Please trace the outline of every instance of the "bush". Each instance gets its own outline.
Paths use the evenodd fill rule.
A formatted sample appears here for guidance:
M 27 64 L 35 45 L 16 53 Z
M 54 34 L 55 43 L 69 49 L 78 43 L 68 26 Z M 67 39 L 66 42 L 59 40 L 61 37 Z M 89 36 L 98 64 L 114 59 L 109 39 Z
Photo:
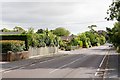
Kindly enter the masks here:
M 65 49 L 67 51 L 71 51 L 71 46 L 66 46 Z
M 26 50 L 25 49 L 25 42 L 24 41 L 16 40 L 2 40 L 1 39 L 0 44 L 2 47 L 2 53 L 7 53 L 9 51 L 18 52 Z
M 44 42 L 40 42 L 37 46 L 38 48 L 43 47 L 47 46 L 46 45 Z
M 100 46 L 100 43 L 97 43 L 96 46 Z
M 15 41 L 19 40 L 20 42 L 20 40 L 25 41 L 25 50 L 28 50 L 29 46 L 28 45 L 28 41 L 29 35 L 25 34 L 13 34 L 11 35 L 7 34 L 9 35 L 4 34 L 2 35 L 0 35 L 0 38 L 2 38 L 2 40 L 15 40 Z
M 89 44 L 86 42 L 83 43 L 83 48 L 89 48 Z
M 119 54 L 120 52 L 120 46 L 116 46 L 118 47 L 116 49 Z
M 81 41 L 79 41 L 79 46 L 82 47 L 83 47 L 83 42 Z
M 77 38 L 73 38 L 70 42 L 71 45 L 73 46 L 77 46 L 79 41 Z
M 100 43 L 101 45 L 105 44 L 106 40 L 104 36 L 100 36 Z
M 86 42 L 85 46 L 87 47 L 85 48 L 89 48 L 89 44 Z

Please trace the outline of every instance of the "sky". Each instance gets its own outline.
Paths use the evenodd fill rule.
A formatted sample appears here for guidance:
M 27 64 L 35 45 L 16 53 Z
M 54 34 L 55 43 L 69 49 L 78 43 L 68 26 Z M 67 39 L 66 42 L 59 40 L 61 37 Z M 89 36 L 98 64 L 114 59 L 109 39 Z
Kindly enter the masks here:
M 11 29 L 15 27 L 16 26 L 20 26 L 26 30 L 32 27 L 36 30 L 39 29 L 46 29 L 46 28 L 50 29 L 54 29 L 58 27 L 63 27 L 69 30 L 72 34 L 76 34 L 89 30 L 88 27 L 88 26 L 92 25 L 96 25 L 99 26 L 95 29 L 98 30 L 105 30 L 107 26 L 108 27 L 112 28 L 113 26 L 114 21 L 109 21 L 105 20 L 105 18 L 107 15 L 106 13 L 109 6 L 112 2 L 112 0 L 8 0 L 1 0 L 0 5 L 0 29 L 5 28 Z

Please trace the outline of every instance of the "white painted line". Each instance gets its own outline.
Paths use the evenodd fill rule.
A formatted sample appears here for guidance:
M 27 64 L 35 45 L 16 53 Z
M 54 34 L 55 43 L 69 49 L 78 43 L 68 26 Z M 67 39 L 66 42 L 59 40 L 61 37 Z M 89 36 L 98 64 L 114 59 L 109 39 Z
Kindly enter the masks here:
M 3 72 L 5 70 L 0 70 L 0 72 Z
M 97 76 L 99 71 L 100 71 L 100 67 L 101 67 L 107 55 L 108 51 L 105 53 L 105 55 L 102 60 L 100 64 L 98 69 L 97 70 L 95 74 L 95 76 Z
M 79 58 L 71 62 L 60 67 L 49 72 L 50 73 L 52 73 L 64 67 L 74 63 L 82 59 L 83 58 L 87 57 L 88 56 L 83 56 L 85 57 Z
M 5 71 L 4 73 L 12 72 L 11 71 L 10 69 L 9 71 Z
M 36 64 L 32 64 L 29 66 L 34 66 Z
M 96 77 L 100 69 L 98 68 L 95 74 Z
M 105 55 L 99 66 L 100 67 L 101 67 L 107 55 L 106 53 Z
M 1 70 L 0 72 L 6 73 L 11 71 L 11 69 L 17 68 L 17 70 L 25 68 L 24 66 L 26 66 L 26 65 L 22 65 L 22 66 L 16 66 L 17 67 L 10 68 L 5 70 Z M 58 59 L 58 58 L 54 58 L 54 59 L 46 60 L 41 62 L 36 62 L 36 63 L 32 64 L 30 66 L 32 66 L 35 65 L 36 63 L 44 63 Z M 66 56 L 62 56 L 62 57 L 66 57 Z M 19 67 L 21 67 L 19 68 Z M 28 64 L 27 64 L 28 65 Z

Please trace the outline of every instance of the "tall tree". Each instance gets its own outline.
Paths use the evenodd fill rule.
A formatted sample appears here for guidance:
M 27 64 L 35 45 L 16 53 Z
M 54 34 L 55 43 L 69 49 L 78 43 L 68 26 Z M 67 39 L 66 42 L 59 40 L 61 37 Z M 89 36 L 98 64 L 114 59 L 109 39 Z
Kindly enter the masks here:
M 3 32 L 9 32 L 11 31 L 5 28 L 4 28 L 0 30 Z
M 38 29 L 36 33 L 44 33 L 44 30 L 42 29 Z
M 58 36 L 69 36 L 70 32 L 64 28 L 62 27 L 58 27 L 60 28 L 57 28 L 54 30 L 53 31 L 54 34 Z
M 12 29 L 14 29 L 14 31 L 20 32 L 24 32 L 25 31 L 22 27 L 18 26 L 16 26 Z
M 92 25 L 87 27 L 89 28 L 91 32 L 97 32 L 93 29 L 98 26 L 95 25 Z
M 115 19 L 120 22 L 120 0 L 113 0 L 112 4 L 110 5 L 108 10 L 107 11 L 108 17 L 105 18 L 108 20 L 114 20 Z
M 110 6 L 109 7 L 108 12 L 107 10 L 108 17 L 105 18 L 108 20 L 114 20 L 114 19 L 118 21 L 118 22 L 115 23 L 113 28 L 111 29 L 107 28 L 108 33 L 110 41 L 112 42 L 117 49 L 118 52 L 120 52 L 120 0 L 114 0 Z

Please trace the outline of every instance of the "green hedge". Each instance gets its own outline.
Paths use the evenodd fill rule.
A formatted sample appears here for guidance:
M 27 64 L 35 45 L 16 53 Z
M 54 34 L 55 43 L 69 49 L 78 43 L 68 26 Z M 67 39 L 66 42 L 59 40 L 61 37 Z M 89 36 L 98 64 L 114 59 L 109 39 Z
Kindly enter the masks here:
M 12 35 L 0 35 L 0 38 L 3 40 L 20 40 L 25 41 L 25 50 L 28 50 L 29 46 L 28 43 L 28 39 L 30 36 L 31 35 L 21 34 L 16 34 Z
M 2 46 L 2 53 L 7 53 L 9 51 L 18 52 L 26 50 L 25 49 L 25 45 L 24 41 L 16 40 L 3 40 L 1 41 L 0 42 L 0 46 Z

